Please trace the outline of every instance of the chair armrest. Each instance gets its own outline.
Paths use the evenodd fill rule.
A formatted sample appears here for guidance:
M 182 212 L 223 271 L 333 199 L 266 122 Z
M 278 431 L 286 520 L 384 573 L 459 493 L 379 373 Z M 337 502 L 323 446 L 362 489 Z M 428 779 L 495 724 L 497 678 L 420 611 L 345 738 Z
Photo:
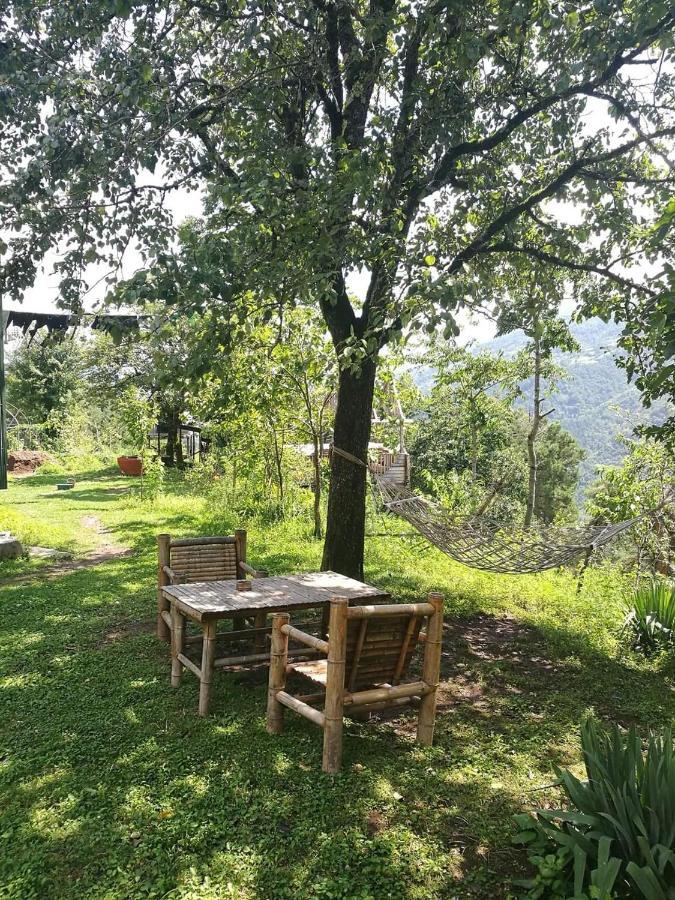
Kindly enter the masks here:
M 177 571 L 166 565 L 163 565 L 163 570 L 169 579 L 169 584 L 179 584 L 187 582 L 187 574 L 182 572 Z
M 239 567 L 243 572 L 249 574 L 254 578 L 263 578 L 268 576 L 267 570 L 257 570 L 245 562 L 240 562 Z
M 288 625 L 283 625 L 280 630 L 291 639 L 310 647 L 324 654 L 328 654 L 329 647 L 328 642 Z

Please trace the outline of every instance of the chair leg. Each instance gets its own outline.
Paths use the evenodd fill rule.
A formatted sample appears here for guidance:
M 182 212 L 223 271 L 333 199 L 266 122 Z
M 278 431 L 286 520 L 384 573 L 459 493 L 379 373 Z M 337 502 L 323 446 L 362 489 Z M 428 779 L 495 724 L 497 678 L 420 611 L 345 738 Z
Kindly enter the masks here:
M 171 637 L 171 655 L 172 659 L 171 670 L 171 686 L 175 688 L 180 685 L 184 667 L 178 658 L 178 654 L 184 654 L 185 638 L 184 617 L 174 604 L 171 605 L 171 618 L 172 622 Z
M 201 673 L 199 701 L 199 715 L 204 716 L 208 715 L 209 709 L 211 685 L 213 678 L 216 641 L 216 622 L 208 622 L 204 624 L 203 633 L 203 639 Z
M 440 668 L 442 648 L 443 624 L 443 595 L 436 593 L 431 593 L 428 598 L 428 602 L 435 607 L 435 612 L 429 617 L 425 646 L 422 679 L 432 690 L 422 698 L 418 715 L 417 742 L 425 746 L 429 746 L 433 744 L 438 686 L 440 677 Z
M 288 636 L 281 631 L 282 626 L 289 623 L 290 616 L 286 613 L 274 615 L 273 620 L 271 640 L 271 650 L 268 687 L 267 718 L 267 732 L 272 733 L 279 733 L 283 730 L 284 706 L 276 699 L 277 693 L 285 688 L 288 644 Z
M 343 598 L 333 598 L 330 608 L 329 643 L 326 683 L 326 695 L 324 713 L 323 771 L 333 775 L 340 771 L 342 759 L 344 688 L 345 677 L 348 600 Z

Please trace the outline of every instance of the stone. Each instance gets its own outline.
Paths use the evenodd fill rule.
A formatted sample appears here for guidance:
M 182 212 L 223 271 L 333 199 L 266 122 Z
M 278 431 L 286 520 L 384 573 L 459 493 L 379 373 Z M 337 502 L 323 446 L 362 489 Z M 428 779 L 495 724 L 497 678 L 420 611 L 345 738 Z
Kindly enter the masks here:
M 0 532 L 0 560 L 8 560 L 15 559 L 23 555 L 24 550 L 21 542 L 8 532 Z

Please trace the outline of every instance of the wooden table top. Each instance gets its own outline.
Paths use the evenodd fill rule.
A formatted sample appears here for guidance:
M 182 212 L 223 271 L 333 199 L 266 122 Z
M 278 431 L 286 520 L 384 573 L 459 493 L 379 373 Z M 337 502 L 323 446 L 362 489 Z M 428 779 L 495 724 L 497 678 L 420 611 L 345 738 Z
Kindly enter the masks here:
M 256 578 L 251 581 L 251 590 L 243 592 L 237 590 L 235 581 L 229 580 L 172 585 L 165 586 L 162 591 L 166 598 L 177 603 L 178 608 L 186 615 L 197 621 L 225 618 L 255 610 L 289 610 L 315 607 L 328 603 L 334 596 L 347 597 L 350 601 L 381 602 L 389 599 L 389 594 L 376 587 L 366 584 L 331 571 L 282 576 Z

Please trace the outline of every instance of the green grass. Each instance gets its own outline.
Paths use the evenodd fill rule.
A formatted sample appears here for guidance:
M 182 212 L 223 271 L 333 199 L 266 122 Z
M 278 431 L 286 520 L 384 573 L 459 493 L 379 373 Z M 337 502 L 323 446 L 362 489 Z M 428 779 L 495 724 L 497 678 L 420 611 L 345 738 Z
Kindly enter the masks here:
M 71 492 L 55 493 L 57 477 L 38 476 L 13 482 L 0 510 L 0 527 L 30 528 L 31 542 L 64 547 L 79 556 L 101 539 L 81 526 L 83 516 L 98 516 L 117 543 L 134 548 L 133 556 L 57 577 L 0 586 L 0 898 L 194 898 L 430 898 L 507 897 L 509 876 L 524 869 L 524 854 L 511 848 L 511 814 L 556 800 L 556 789 L 535 790 L 552 782 L 552 763 L 576 766 L 579 761 L 578 722 L 588 708 L 611 720 L 645 726 L 674 718 L 673 663 L 642 658 L 624 651 L 619 638 L 629 581 L 602 567 L 590 571 L 580 598 L 570 575 L 492 576 L 456 565 L 436 551 L 398 540 L 370 539 L 367 550 L 367 579 L 391 590 L 397 600 L 422 597 L 429 588 L 442 589 L 448 601 L 443 688 L 435 747 L 422 750 L 412 742 L 411 719 L 347 727 L 343 773 L 334 778 L 321 774 L 321 732 L 289 712 L 284 734 L 270 737 L 264 730 L 266 671 L 219 673 L 211 717 L 197 717 L 197 681 L 187 672 L 177 692 L 170 689 L 167 650 L 153 635 L 156 533 L 212 533 L 248 524 L 250 560 L 273 573 L 318 568 L 322 546 L 310 538 L 309 520 L 266 527 L 234 520 L 225 504 L 183 495 L 177 483 L 157 504 L 141 504 L 129 496 L 124 478 L 88 473 Z M 22 562 L 3 566 L 2 578 L 26 570 Z

